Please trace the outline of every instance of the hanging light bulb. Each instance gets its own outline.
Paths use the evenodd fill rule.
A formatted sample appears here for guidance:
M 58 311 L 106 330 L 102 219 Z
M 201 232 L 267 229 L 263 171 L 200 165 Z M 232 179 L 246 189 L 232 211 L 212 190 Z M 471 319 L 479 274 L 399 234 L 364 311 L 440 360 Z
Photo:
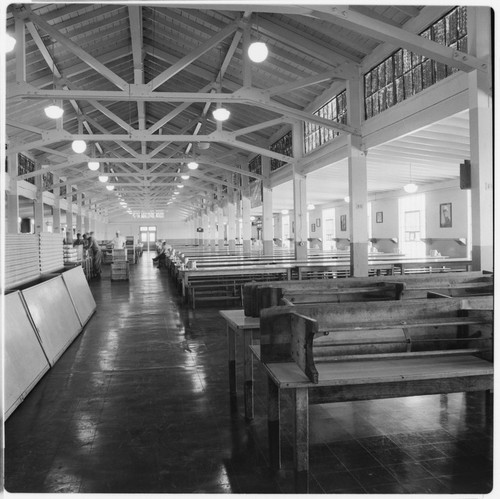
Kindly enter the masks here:
M 12 51 L 14 48 L 16 43 L 16 39 L 7 33 L 5 34 L 4 43 L 5 51 L 8 52 Z
M 83 140 L 74 140 L 72 143 L 72 148 L 75 153 L 83 153 L 86 149 L 87 146 L 85 141 Z
M 108 181 L 109 177 L 105 174 L 100 174 L 98 178 L 100 182 L 105 183 Z
M 47 117 L 53 119 L 57 119 L 61 118 L 64 112 L 63 108 L 57 105 L 56 105 L 55 100 L 53 103 L 45 108 L 44 111 Z M 55 68 L 54 51 L 53 47 L 52 60 L 53 85 L 53 88 L 55 88 Z
M 225 121 L 228 119 L 230 115 L 230 111 L 219 104 L 215 110 L 213 110 L 212 114 L 215 120 L 220 121 Z
M 184 180 L 188 180 L 190 177 L 189 175 L 185 174 L 180 176 L 182 177 L 181 178 Z
M 110 191 L 114 190 L 115 186 L 112 184 L 108 184 L 107 186 L 106 184 L 106 188 L 109 192 Z
M 174 195 L 178 195 L 179 193 L 179 191 L 174 191 L 173 193 Z
M 418 190 L 418 186 L 417 185 L 413 183 L 409 183 L 404 186 L 404 191 L 408 193 L 414 193 Z
M 190 162 L 187 165 L 189 169 L 194 170 L 198 168 L 199 164 L 195 161 L 194 160 Z
M 262 42 L 253 42 L 248 49 L 248 55 L 251 60 L 256 63 L 263 62 L 267 58 L 268 54 L 268 50 L 266 44 Z
M 91 159 L 92 160 L 88 161 L 88 168 L 92 171 L 97 171 L 100 167 L 100 163 L 96 161 Z M 95 157 L 95 144 L 92 144 L 91 147 L 91 156 L 94 157 Z
M 410 183 L 407 184 L 403 187 L 404 191 L 410 194 L 411 194 L 415 193 L 418 189 L 418 186 L 412 182 L 412 165 L 410 162 Z
M 184 188 L 184 185 L 182 184 L 177 184 L 177 187 L 180 188 Z
M 54 104 L 47 106 L 44 110 L 45 113 L 47 117 L 53 119 L 57 119 L 61 118 L 64 112 L 63 108 L 62 108 L 54 103 Z
M 307 206 L 307 210 L 313 210 L 315 209 L 315 205 L 313 204 L 308 204 Z

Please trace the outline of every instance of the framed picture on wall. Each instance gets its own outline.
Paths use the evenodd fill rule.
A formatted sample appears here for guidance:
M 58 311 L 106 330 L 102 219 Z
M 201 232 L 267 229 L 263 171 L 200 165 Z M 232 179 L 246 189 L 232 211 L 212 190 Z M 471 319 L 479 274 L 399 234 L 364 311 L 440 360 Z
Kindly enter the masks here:
M 322 219 L 318 218 L 316 220 L 316 227 L 319 227 L 317 228 L 321 227 L 321 220 Z
M 311 224 L 311 232 L 315 232 L 316 228 L 316 224 L 312 223 L 314 224 Z
M 376 212 L 376 223 L 383 223 L 383 212 Z
M 341 215 L 340 218 L 340 230 L 342 231 L 346 231 L 346 215 Z
M 441 204 L 440 205 L 440 226 L 441 228 L 448 227 L 452 227 L 452 203 L 443 203 Z

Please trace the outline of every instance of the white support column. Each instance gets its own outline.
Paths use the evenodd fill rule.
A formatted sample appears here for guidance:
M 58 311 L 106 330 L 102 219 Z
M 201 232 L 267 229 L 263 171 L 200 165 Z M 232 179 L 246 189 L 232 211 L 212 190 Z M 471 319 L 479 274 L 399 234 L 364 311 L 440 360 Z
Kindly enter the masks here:
M 350 264 L 351 276 L 358 277 L 368 276 L 368 223 L 367 204 L 368 200 L 367 191 L 367 168 L 366 155 L 362 148 L 362 137 L 348 135 L 348 170 L 350 203 L 349 204 L 350 230 Z M 363 92 L 361 78 L 347 81 L 347 97 L 348 123 L 353 127 L 361 129 L 362 98 Z
M 73 241 L 73 217 L 72 194 L 72 186 L 67 184 L 66 189 L 66 200 L 67 204 L 66 215 L 66 223 L 67 227 L 66 236 L 66 242 L 70 245 Z
M 83 228 L 82 226 L 83 233 L 86 233 L 91 231 L 90 227 L 91 223 L 90 222 L 92 218 L 94 218 L 94 222 L 95 224 L 95 219 L 94 214 L 92 211 L 92 203 L 90 197 L 85 204 L 86 204 L 86 212 L 83 219 Z M 95 226 L 94 228 L 94 233 L 95 231 Z
M 292 131 L 293 155 L 295 161 L 293 167 L 293 182 L 294 214 L 293 214 L 295 229 L 294 240 L 295 260 L 307 260 L 307 240 L 308 236 L 307 217 L 307 203 L 306 176 L 297 171 L 297 165 L 300 164 L 300 159 L 303 155 L 303 139 L 302 126 L 301 122 L 295 122 Z
M 219 206 L 218 204 L 216 214 L 217 212 L 217 227 L 218 225 L 217 234 L 218 244 L 219 250 L 223 249 L 225 248 L 224 233 L 224 221 L 223 208 Z
M 262 190 L 263 194 L 262 205 L 262 232 L 263 254 L 266 255 L 273 255 L 273 210 L 272 189 L 270 183 L 270 177 L 271 169 L 270 158 L 266 156 L 261 156 L 262 165 L 263 185 Z
M 10 181 L 9 190 L 6 194 L 7 208 L 6 231 L 10 234 L 16 234 L 20 232 L 19 213 L 18 181 L 14 179 L 18 174 L 18 154 L 8 154 L 8 170 Z
M 251 252 L 251 222 L 250 218 L 251 214 L 251 204 L 249 182 L 249 178 L 246 174 L 242 178 L 242 188 L 241 195 L 242 193 L 241 205 L 242 227 L 242 235 L 243 253 L 248 254 Z M 246 163 L 243 168 L 248 171 L 248 163 Z
M 45 231 L 44 215 L 43 192 L 43 175 L 37 175 L 35 178 L 36 193 L 36 197 L 34 203 L 34 229 L 35 235 Z
M 235 196 L 235 238 L 238 243 L 241 244 L 242 233 L 241 226 L 242 212 L 241 191 L 237 190 Z
M 77 194 L 77 205 L 76 226 L 76 232 L 81 234 L 83 229 L 83 202 L 82 193 L 79 191 Z
M 53 214 L 53 233 L 62 233 L 61 226 L 61 219 L 60 196 L 60 187 L 54 187 L 53 190 L 54 197 Z M 59 178 L 57 174 L 53 174 L 53 180 L 54 184 L 59 184 Z
M 201 233 L 202 241 L 204 246 L 208 246 L 209 244 L 209 237 L 208 230 L 209 218 L 207 213 L 207 209 L 206 208 L 203 212 L 202 217 L 202 222 L 201 227 L 203 228 L 203 232 Z
M 493 260 L 494 255 L 493 246 L 494 223 L 493 196 L 493 120 L 492 77 L 491 72 L 484 72 L 476 70 L 469 73 L 469 115 L 471 166 L 471 205 L 472 227 L 472 269 L 493 271 Z M 491 71 L 491 9 L 487 7 L 469 7 L 467 11 L 469 53 L 481 59 L 487 60 Z
M 216 220 L 216 211 L 215 213 L 216 207 L 212 204 L 211 209 L 209 215 L 210 230 L 209 234 L 210 244 L 212 248 L 215 248 L 217 242 L 216 225 L 217 221 Z
M 234 200 L 234 188 L 229 186 L 228 185 L 227 200 L 227 232 L 228 248 L 230 252 L 234 252 L 236 249 L 236 243 L 235 239 L 236 229 L 236 208 Z M 232 184 L 232 174 L 227 175 L 228 182 Z

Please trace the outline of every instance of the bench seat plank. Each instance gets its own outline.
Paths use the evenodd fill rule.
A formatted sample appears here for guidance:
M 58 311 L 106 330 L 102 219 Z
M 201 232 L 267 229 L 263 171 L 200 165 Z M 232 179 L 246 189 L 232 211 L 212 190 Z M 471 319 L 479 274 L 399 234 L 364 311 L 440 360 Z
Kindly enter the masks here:
M 318 383 L 312 383 L 295 363 L 273 363 L 265 364 L 267 370 L 280 389 L 307 387 L 312 388 L 325 386 L 352 385 L 364 385 L 415 380 L 428 380 L 468 376 L 493 375 L 493 364 L 485 360 L 470 355 L 444 356 L 433 355 L 429 357 L 421 357 L 398 359 L 340 361 L 331 363 L 317 363 L 319 375 Z M 375 392 L 372 398 L 376 398 Z
M 454 318 L 447 317 L 443 318 L 433 318 L 430 320 L 424 318 L 422 319 L 414 319 L 397 323 L 378 322 L 360 323 L 353 323 L 348 326 L 346 324 L 336 327 L 330 327 L 323 329 L 320 328 L 319 333 L 321 335 L 328 333 L 345 331 L 346 329 L 358 331 L 367 330 L 365 331 L 408 328 L 433 327 L 472 325 L 487 324 L 492 321 L 487 320 L 489 319 L 470 317 L 460 317 Z

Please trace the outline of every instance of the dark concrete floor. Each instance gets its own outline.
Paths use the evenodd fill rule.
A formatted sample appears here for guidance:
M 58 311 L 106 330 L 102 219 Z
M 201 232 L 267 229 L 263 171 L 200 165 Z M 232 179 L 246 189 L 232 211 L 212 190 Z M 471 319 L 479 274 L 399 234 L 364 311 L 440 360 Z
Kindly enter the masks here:
M 98 308 L 83 332 L 5 423 L 5 487 L 9 492 L 130 493 L 296 493 L 288 434 L 284 436 L 284 469 L 275 473 L 269 469 L 267 452 L 266 383 L 262 373 L 256 370 L 256 416 L 252 424 L 244 421 L 241 382 L 236 403 L 229 398 L 225 323 L 217 312 L 228 305 L 190 310 L 182 306 L 165 270 L 155 268 L 146 252 L 137 265 L 132 265 L 130 281 L 109 281 L 109 267 L 104 266 L 103 279 L 90 283 Z M 311 406 L 310 493 L 441 493 L 484 494 L 491 491 L 493 479 L 493 420 L 491 403 L 486 403 L 484 393 L 416 397 Z M 290 417 L 283 400 L 284 418 Z

